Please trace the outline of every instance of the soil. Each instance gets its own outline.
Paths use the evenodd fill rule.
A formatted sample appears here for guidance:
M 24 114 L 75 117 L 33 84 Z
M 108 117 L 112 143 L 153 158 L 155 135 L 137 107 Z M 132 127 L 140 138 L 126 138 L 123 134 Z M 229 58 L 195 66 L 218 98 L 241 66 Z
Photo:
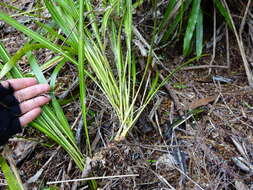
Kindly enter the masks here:
M 9 145 L 13 153 L 21 179 L 28 189 L 43 189 L 47 182 L 82 178 L 87 177 L 115 176 L 110 178 L 97 180 L 98 189 L 143 189 L 147 190 L 156 189 L 179 189 L 188 190 L 195 189 L 216 190 L 214 189 L 248 190 L 253 189 L 253 109 L 253 89 L 249 87 L 240 52 L 234 34 L 230 30 L 229 35 L 230 46 L 229 51 L 230 68 L 211 68 L 182 70 L 176 73 L 169 83 L 170 89 L 163 87 L 157 94 L 124 141 L 112 143 L 111 139 L 114 130 L 117 125 L 117 119 L 106 100 L 99 92 L 92 82 L 88 81 L 89 88 L 88 95 L 90 113 L 89 115 L 90 135 L 92 140 L 93 158 L 90 164 L 91 168 L 88 176 L 78 170 L 67 154 L 49 139 L 33 128 L 26 127 L 23 133 L 23 138 L 14 138 Z M 0 21 L 0 37 L 11 56 L 28 40 L 24 35 Z M 156 66 L 163 75 L 183 62 L 181 49 L 177 42 L 173 49 L 169 46 L 155 52 L 163 57 L 163 65 Z M 58 79 L 58 86 L 56 90 L 59 97 L 73 84 L 77 76 L 76 68 L 71 65 L 67 64 Z M 78 122 L 74 129 L 77 133 L 80 125 L 80 107 L 78 99 L 63 106 L 67 117 L 70 123 Z M 213 65 L 228 66 L 225 34 L 221 40 L 216 45 L 216 54 Z M 56 184 L 61 189 L 89 189 L 87 182 L 71 182 Z M 192 66 L 210 65 L 212 53 L 212 47 L 203 49 L 208 55 L 193 63 Z M 150 35 L 149 20 L 148 19 L 136 26 L 146 38 Z M 37 54 L 41 63 L 47 60 L 52 53 L 46 50 L 40 50 Z M 36 174 L 40 169 L 44 169 L 39 178 L 32 183 L 28 184 L 28 180 Z M 136 12 L 141 16 L 135 19 L 139 22 L 143 15 L 148 9 L 148 4 Z M 25 8 L 29 7 L 30 0 L 24 1 L 22 0 L 13 4 Z M 25 57 L 19 64 L 24 71 L 29 71 Z M 79 146 L 86 153 L 85 139 L 79 138 Z M 192 114 L 191 109 L 201 109 L 200 113 Z M 28 25 L 36 28 L 35 24 L 31 21 Z M 206 40 L 211 41 L 212 32 Z M 95 93 L 98 100 L 91 99 Z M 115 177 L 119 175 L 129 175 L 121 178 Z M 68 96 L 74 95 L 78 88 Z M 0 187 L 6 190 L 6 185 Z M 2 172 L 1 179 L 5 180 Z M 221 31 L 225 33 L 225 26 Z M 250 35 L 247 31 L 243 35 Z M 50 76 L 50 70 L 46 75 Z M 172 91 L 175 97 L 171 97 Z M 149 113 L 153 113 L 152 118 Z M 177 121 L 182 121 L 180 125 Z

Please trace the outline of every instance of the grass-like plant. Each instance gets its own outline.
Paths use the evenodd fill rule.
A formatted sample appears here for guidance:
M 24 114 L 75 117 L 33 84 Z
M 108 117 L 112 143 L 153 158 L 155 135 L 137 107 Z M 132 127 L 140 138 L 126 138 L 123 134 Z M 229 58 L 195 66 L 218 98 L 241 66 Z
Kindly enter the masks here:
M 204 30 L 203 11 L 203 4 L 213 4 L 217 9 L 219 13 L 223 16 L 225 20 L 232 29 L 231 20 L 227 10 L 224 6 L 221 0 L 207 1 L 209 0 L 190 0 L 184 1 L 170 0 L 167 5 L 166 9 L 162 18 L 159 24 L 157 32 L 157 37 L 156 44 L 162 44 L 167 43 L 168 40 L 173 40 L 173 37 L 183 35 L 183 55 L 187 56 L 191 53 L 194 46 L 195 46 L 195 52 L 197 56 L 201 56 L 203 47 Z M 183 27 L 185 22 L 185 27 Z
M 52 101 L 52 106 L 48 105 L 43 107 L 43 111 L 40 117 L 35 120 L 37 121 L 32 122 L 30 125 L 36 128 L 45 134 L 56 142 L 64 148 L 75 162 L 80 169 L 83 170 L 85 165 L 85 161 L 83 156 L 76 144 L 75 138 L 65 117 L 63 111 L 60 107 L 54 95 Z M 47 82 L 37 64 L 35 57 L 29 52 L 29 62 L 33 70 L 35 75 L 40 83 L 47 83 Z M 0 42 L 0 56 L 5 66 L 11 63 L 11 59 L 3 45 Z M 7 74 L 7 78 L 21 78 L 24 76 L 20 70 L 17 67 L 13 66 L 11 72 Z M 4 71 L 4 68 L 2 64 L 0 64 L 1 71 Z M 55 81 L 53 76 L 52 84 L 53 85 Z
M 84 34 L 82 42 L 83 50 L 82 52 L 89 66 L 93 72 L 89 72 L 86 68 L 84 71 L 100 88 L 100 90 L 104 93 L 111 105 L 119 120 L 119 128 L 114 139 L 117 141 L 124 139 L 129 131 L 134 125 L 136 121 L 163 83 L 158 84 L 158 73 L 153 77 L 149 68 L 151 62 L 152 60 L 150 54 L 144 71 L 138 75 L 137 70 L 138 65 L 137 65 L 134 54 L 132 40 L 132 29 L 133 25 L 132 18 L 132 13 L 133 9 L 131 1 L 124 0 L 104 1 L 104 5 L 105 11 L 100 21 L 96 18 L 95 11 L 90 0 L 86 0 L 85 3 L 86 12 L 90 13 L 86 17 L 88 23 L 91 23 L 91 26 L 85 26 L 80 30 L 84 30 Z M 140 100 L 136 101 L 138 97 Z
M 61 46 L 51 41 L 39 34 L 39 32 L 35 32 L 26 27 L 4 13 L 0 12 L 0 18 L 25 34 L 37 43 L 30 43 L 21 48 L 14 56 L 10 57 L 2 45 L 1 44 L 0 52 L 4 65 L 0 71 L 0 78 L 6 75 L 10 78 L 19 78 L 24 76 L 16 66 L 18 60 L 24 55 L 28 55 L 30 64 L 34 75 L 36 76 L 40 83 L 47 83 L 47 82 L 43 75 L 42 70 L 52 66 L 53 65 L 57 65 L 57 66 L 51 76 L 51 86 L 53 90 L 57 75 L 65 61 L 70 61 L 76 65 L 79 63 L 71 56 L 76 55 L 78 44 L 78 35 L 74 29 L 77 24 L 71 17 L 62 17 L 61 11 L 58 7 L 55 8 L 52 1 L 45 0 L 45 3 L 52 16 L 65 33 L 67 37 L 65 37 L 58 33 L 52 28 L 41 23 L 39 23 L 46 32 L 50 34 L 50 38 L 63 40 L 64 44 Z M 52 91 L 52 106 L 44 106 L 42 114 L 36 121 L 31 123 L 30 125 L 38 129 L 59 144 L 66 150 L 77 165 L 82 171 L 85 166 L 85 159 L 76 144 L 75 138 L 67 120 Z M 41 48 L 46 48 L 50 49 L 56 53 L 60 54 L 60 56 L 56 56 L 48 62 L 38 66 L 37 62 L 31 51 Z M 73 1 L 58 2 L 58 3 L 65 6 L 64 10 L 69 10 L 69 6 L 74 5 Z M 78 19 L 78 14 L 72 14 L 68 11 L 68 15 L 75 15 Z M 12 74 L 8 74 L 10 70 Z M 89 139 L 88 135 L 85 139 Z M 69 19 L 70 21 L 66 23 Z
M 21 56 L 29 51 L 43 47 L 51 50 L 61 55 L 78 67 L 79 72 L 80 90 L 80 95 L 87 142 L 89 145 L 89 139 L 86 122 L 85 91 L 84 74 L 88 75 L 100 88 L 107 98 L 111 105 L 119 120 L 119 128 L 114 140 L 119 140 L 124 139 L 128 132 L 134 125 L 140 115 L 157 91 L 165 82 L 170 77 L 168 76 L 162 83 L 158 84 L 158 73 L 152 73 L 149 69 L 152 61 L 151 50 L 144 71 L 138 74 L 137 69 L 138 67 L 132 46 L 132 25 L 133 27 L 132 16 L 133 7 L 131 1 L 123 0 L 119 0 L 103 1 L 102 10 L 102 14 L 93 8 L 92 1 L 88 0 L 76 2 L 69 0 L 59 1 L 61 0 L 44 0 L 45 4 L 52 17 L 53 21 L 56 25 L 56 29 L 47 25 L 39 24 L 54 38 L 62 41 L 61 45 L 52 42 L 38 33 L 31 30 L 20 24 L 15 20 L 3 13 L 0 13 L 0 18 L 17 29 L 21 31 L 38 43 L 26 46 L 8 61 L 4 66 L 0 73 L 0 77 L 6 75 L 13 67 Z M 62 33 L 57 33 L 57 29 L 61 29 Z M 78 55 L 78 61 L 73 57 Z M 44 126 L 39 129 L 44 132 Z M 93 72 L 88 72 L 90 67 Z M 84 61 L 88 64 L 84 67 Z M 46 110 L 49 115 L 52 113 Z M 62 115 L 57 117 L 64 117 Z

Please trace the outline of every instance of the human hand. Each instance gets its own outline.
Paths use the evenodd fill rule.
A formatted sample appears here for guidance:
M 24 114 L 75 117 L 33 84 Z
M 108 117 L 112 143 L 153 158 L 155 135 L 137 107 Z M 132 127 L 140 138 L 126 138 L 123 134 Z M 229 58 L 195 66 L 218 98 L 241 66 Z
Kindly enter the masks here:
M 21 114 L 19 118 L 19 121 L 21 126 L 25 126 L 32 121 L 41 113 L 41 108 L 39 108 L 50 101 L 50 97 L 42 95 L 44 94 L 48 92 L 49 92 L 50 88 L 48 84 L 37 84 L 37 80 L 34 78 L 24 78 L 20 79 L 13 79 L 6 81 L 4 81 L 1 83 L 3 87 L 8 88 L 10 84 L 15 92 L 13 93 L 15 97 L 18 101 Z

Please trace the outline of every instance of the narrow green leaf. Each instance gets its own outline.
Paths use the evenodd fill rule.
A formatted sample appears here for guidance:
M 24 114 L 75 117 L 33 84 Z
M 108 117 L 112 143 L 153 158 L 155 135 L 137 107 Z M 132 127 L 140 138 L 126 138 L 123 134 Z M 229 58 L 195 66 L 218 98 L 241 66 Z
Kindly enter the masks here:
M 73 18 L 74 14 L 67 14 L 63 11 L 62 11 L 61 7 L 57 5 L 51 0 L 45 0 L 45 4 L 52 17 L 56 24 L 61 28 L 64 33 L 72 42 L 73 43 L 77 45 L 78 41 L 78 37 L 76 23 L 75 18 Z M 60 5 L 62 5 L 61 3 Z
M 87 117 L 86 98 L 86 89 L 84 73 L 84 58 L 85 60 L 84 49 L 85 42 L 84 33 L 84 0 L 80 0 L 79 5 L 79 40 L 78 59 L 78 68 L 79 76 L 80 94 L 80 99 L 82 111 L 82 118 L 83 120 L 85 133 L 87 146 L 88 146 L 89 154 L 91 156 L 92 156 L 92 152 L 90 142 L 87 123 L 86 117 Z
M 118 2 L 119 1 L 115 1 L 113 5 L 111 7 L 107 8 L 106 12 L 105 12 L 103 17 L 102 20 L 102 29 L 101 27 L 102 31 L 102 35 L 105 42 L 106 29 L 107 30 L 108 28 L 108 20 L 109 20 L 112 13 L 116 6 Z
M 36 120 L 29 124 L 29 125 L 34 127 L 42 132 L 50 138 L 54 140 L 57 144 L 61 145 L 75 162 L 79 169 L 83 171 L 85 164 L 85 160 L 82 154 L 75 143 L 73 139 L 73 134 L 69 136 L 70 130 L 66 131 L 59 120 L 55 114 L 55 111 L 52 111 L 50 106 L 49 105 L 45 105 L 42 109 L 43 110 L 41 114 Z M 10 58 L 6 50 L 2 44 L 0 42 L 0 53 L 2 59 L 4 59 L 4 63 L 9 62 Z M 11 71 L 11 78 L 23 77 L 21 72 L 14 66 L 12 70 Z M 42 78 L 38 76 L 43 74 L 39 74 L 37 73 L 41 72 L 38 68 L 38 70 L 36 70 L 35 75 L 37 74 L 37 78 L 41 79 Z M 27 59 L 32 62 L 36 62 L 35 56 L 33 59 Z M 37 64 L 35 63 L 29 63 L 32 64 Z M 67 138 L 71 136 L 72 136 L 71 138 Z
M 34 22 L 41 27 L 46 31 L 52 36 L 55 38 L 57 38 L 61 40 L 63 42 L 67 44 L 72 48 L 77 49 L 77 47 L 78 47 L 76 43 L 74 43 L 70 40 L 67 38 L 66 38 L 62 35 L 57 33 L 52 26 L 47 25 L 37 21 L 38 22 Z
M 37 79 L 40 82 L 38 83 L 44 84 L 48 84 L 48 83 L 41 70 L 41 69 L 37 63 L 37 62 L 34 55 L 33 56 L 31 52 L 29 52 L 27 54 L 28 56 L 28 60 L 32 69 L 34 74 L 35 74 Z
M 1 6 L 11 9 L 16 10 L 14 11 L 18 14 L 12 15 L 12 17 L 23 15 L 29 15 L 27 16 L 38 18 L 38 17 L 41 18 L 41 16 L 36 14 L 32 14 L 31 12 L 33 12 L 45 9 L 45 7 L 40 7 L 40 8 L 27 11 L 25 11 L 23 10 L 8 4 L 0 2 L 0 6 Z
M 135 3 L 133 5 L 133 7 L 134 9 L 143 4 L 144 0 L 139 0 L 135 1 Z
M 60 0 L 54 0 L 58 3 L 56 4 L 62 7 L 61 8 L 65 11 L 65 15 L 71 15 L 71 18 L 72 16 L 74 20 L 77 20 L 78 18 L 78 12 L 76 8 L 73 3 L 68 3 L 70 2 L 74 2 L 71 0 L 66 1 Z
M 78 46 L 79 44 L 78 53 L 78 69 L 79 77 L 80 95 L 80 99 L 82 112 L 82 116 L 84 127 L 86 141 L 88 148 L 89 156 L 92 157 L 92 149 L 91 147 L 89 134 L 87 122 L 86 116 L 87 117 L 86 97 L 86 88 L 84 72 L 85 71 L 84 66 L 85 55 L 84 50 L 85 41 L 84 34 L 84 0 L 80 0 L 79 3 L 79 27 L 78 29 L 79 33 Z M 89 183 L 90 188 L 93 190 L 97 189 L 97 184 L 95 180 L 90 180 Z
M 103 46 L 101 38 L 98 27 L 98 23 L 97 20 L 98 20 L 95 15 L 94 12 L 92 5 L 92 2 L 94 1 L 88 0 L 84 0 L 85 6 L 85 7 L 88 12 L 89 13 L 87 17 L 88 17 L 92 27 L 93 32 L 97 41 L 98 45 L 101 50 L 103 49 Z M 79 16 L 80 18 L 80 13 Z
M 181 21 L 182 23 L 183 18 L 183 14 L 189 7 L 192 1 L 193 0 L 187 0 L 186 2 L 182 3 L 181 8 L 180 6 L 180 11 L 176 16 L 172 23 L 167 27 L 169 27 L 165 33 L 164 33 L 162 37 L 162 41 L 165 42 L 170 38 L 172 34 L 175 30 L 179 24 Z
M 219 11 L 223 16 L 228 24 L 231 30 L 233 30 L 231 18 L 230 18 L 228 10 L 224 7 L 221 1 L 222 0 L 215 0 L 215 4 Z
M 156 32 L 160 33 L 164 27 L 169 21 L 169 18 L 172 11 L 175 6 L 175 5 L 177 1 L 178 0 L 170 0 L 168 4 L 165 12 L 163 16 L 163 18 L 158 28 L 158 31 Z
M 196 30 L 196 52 L 197 56 L 200 56 L 202 54 L 203 44 L 203 14 L 201 8 L 199 11 L 199 15 L 197 19 Z
M 186 56 L 189 54 L 191 45 L 192 38 L 196 25 L 199 14 L 199 12 L 201 0 L 193 0 L 192 8 L 188 22 L 184 38 L 183 51 L 183 55 Z
M 66 57 L 68 60 L 77 65 L 77 62 L 67 53 L 62 49 L 55 44 L 51 42 L 42 36 L 35 32 L 34 32 L 28 28 L 23 25 L 19 23 L 14 19 L 10 17 L 2 12 L 0 12 L 0 19 L 14 27 L 18 30 L 22 32 L 33 39 L 38 42 L 42 45 L 56 52 L 57 53 L 59 53 Z
M 17 62 L 19 60 L 29 51 L 36 49 L 38 49 L 44 47 L 43 45 L 39 44 L 27 44 L 25 45 L 17 51 L 15 55 L 11 57 L 11 59 L 5 64 L 3 68 L 0 72 L 0 79 L 2 79 L 13 67 Z
M 149 97 L 153 95 L 154 92 L 158 85 L 159 75 L 159 74 L 157 71 L 155 77 L 153 80 L 150 88 L 149 93 L 147 96 L 147 99 L 149 99 Z
M 19 182 L 11 170 L 5 159 L 4 159 L 2 155 L 0 155 L 0 165 L 3 172 L 6 180 L 8 184 L 8 188 L 11 190 L 22 190 L 23 188 L 22 184 L 19 183 Z
M 75 139 L 72 132 L 68 122 L 61 107 L 60 106 L 53 92 L 51 93 L 52 99 L 54 110 L 61 124 L 61 126 L 64 130 L 67 135 L 72 142 L 75 143 Z M 51 75 L 51 80 L 50 85 L 51 89 L 55 89 L 55 85 L 57 76 L 61 69 L 64 65 L 66 61 L 67 60 L 63 60 L 62 62 L 58 64 Z
M 55 57 L 51 59 L 45 63 L 44 62 L 41 66 L 40 64 L 41 71 L 44 71 L 56 65 L 65 58 L 62 56 L 55 56 Z

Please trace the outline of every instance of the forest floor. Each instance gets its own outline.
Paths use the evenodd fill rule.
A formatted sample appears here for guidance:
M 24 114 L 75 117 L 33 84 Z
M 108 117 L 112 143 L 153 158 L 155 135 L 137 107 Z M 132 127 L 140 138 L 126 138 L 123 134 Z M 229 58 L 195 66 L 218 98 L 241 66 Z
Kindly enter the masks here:
M 125 141 L 118 143 L 110 142 L 114 129 L 117 124 L 117 119 L 113 113 L 107 101 L 93 84 L 88 82 L 89 87 L 88 94 L 90 114 L 89 122 L 90 134 L 92 141 L 92 147 L 96 161 L 91 162 L 90 177 L 115 176 L 110 178 L 97 180 L 99 189 L 143 189 L 147 190 L 156 189 L 199 189 L 211 190 L 220 189 L 248 190 L 253 189 L 253 96 L 253 89 L 249 87 L 241 55 L 235 38 L 232 32 L 228 32 L 229 43 L 227 48 L 226 31 L 225 27 L 221 27 L 220 40 L 216 42 L 216 52 L 213 64 L 219 67 L 209 67 L 213 54 L 212 31 L 210 34 L 209 45 L 205 46 L 204 51 L 208 56 L 202 58 L 197 62 L 177 72 L 169 83 L 159 91 L 132 130 Z M 43 189 L 50 181 L 61 181 L 89 177 L 79 172 L 66 153 L 50 140 L 34 129 L 27 126 L 23 133 L 23 137 L 13 138 L 9 146 L 11 150 L 23 183 L 27 185 L 28 189 Z M 26 41 L 26 36 L 0 21 L 0 39 L 12 56 Z M 156 51 L 158 57 L 163 56 L 162 63 L 158 63 L 158 67 L 163 75 L 185 61 L 181 56 L 181 48 L 177 48 L 181 42 L 173 46 Z M 77 76 L 76 68 L 68 63 L 59 76 L 56 89 L 59 99 L 72 86 Z M 79 100 L 63 105 L 67 117 L 77 134 L 82 126 L 80 119 L 80 109 Z M 55 185 L 62 189 L 88 189 L 87 182 L 65 182 Z M 40 61 L 44 62 L 50 58 L 51 54 L 47 49 L 36 53 Z M 35 24 L 25 17 L 18 17 L 32 28 L 36 29 Z M 18 6 L 25 8 L 29 7 L 30 0 L 18 2 Z M 25 58 L 20 62 L 20 66 L 25 71 L 28 67 Z M 85 153 L 84 138 L 78 138 L 80 146 Z M 145 30 L 140 23 L 137 27 L 146 39 Z M 72 96 L 79 89 L 75 88 L 68 96 Z M 198 109 L 198 113 L 190 112 L 194 109 Z M 117 175 L 128 175 L 121 178 Z M 138 59 L 142 62 L 141 54 Z

